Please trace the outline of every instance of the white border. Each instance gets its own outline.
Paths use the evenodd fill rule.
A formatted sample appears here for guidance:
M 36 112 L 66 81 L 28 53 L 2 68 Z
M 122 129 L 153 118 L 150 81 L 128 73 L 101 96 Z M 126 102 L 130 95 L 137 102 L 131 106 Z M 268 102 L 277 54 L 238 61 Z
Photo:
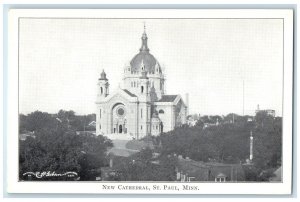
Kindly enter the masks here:
M 8 184 L 7 191 L 10 193 L 92 193 L 115 194 L 121 193 L 130 194 L 291 194 L 292 164 L 292 98 L 293 62 L 293 10 L 252 9 L 250 10 L 226 9 L 207 9 L 203 10 L 195 9 L 172 9 L 168 10 L 164 9 L 136 9 L 130 10 L 122 9 L 103 9 L 99 10 L 71 9 L 66 10 L 34 9 L 18 9 L 9 11 L 8 74 L 8 89 L 7 94 L 8 98 L 7 119 L 8 124 L 7 131 L 7 178 Z M 198 185 L 199 191 L 182 191 L 181 187 L 184 183 L 157 183 L 152 182 L 142 183 L 130 182 L 126 183 L 104 182 L 18 182 L 18 128 L 17 126 L 18 120 L 18 38 L 18 17 L 45 17 L 88 18 L 284 18 L 284 92 L 283 115 L 283 183 L 228 183 L 224 184 L 220 183 L 191 183 L 188 185 Z M 149 191 L 127 190 L 103 190 L 102 184 L 111 185 L 147 185 L 151 188 L 154 185 L 164 185 L 164 184 L 177 186 L 181 191 L 171 190 L 163 190 L 157 191 L 152 189 Z

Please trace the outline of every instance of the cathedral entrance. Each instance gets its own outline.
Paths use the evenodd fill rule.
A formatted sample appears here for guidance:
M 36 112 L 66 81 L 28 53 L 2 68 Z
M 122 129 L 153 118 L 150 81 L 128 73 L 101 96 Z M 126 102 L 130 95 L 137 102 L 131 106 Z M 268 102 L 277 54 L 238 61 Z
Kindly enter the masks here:
M 118 103 L 114 105 L 112 109 L 112 132 L 116 134 L 126 134 L 127 132 L 127 123 L 126 112 L 126 108 L 124 104 L 122 103 Z
M 122 125 L 119 125 L 119 131 L 117 132 L 122 133 L 123 132 L 122 127 Z

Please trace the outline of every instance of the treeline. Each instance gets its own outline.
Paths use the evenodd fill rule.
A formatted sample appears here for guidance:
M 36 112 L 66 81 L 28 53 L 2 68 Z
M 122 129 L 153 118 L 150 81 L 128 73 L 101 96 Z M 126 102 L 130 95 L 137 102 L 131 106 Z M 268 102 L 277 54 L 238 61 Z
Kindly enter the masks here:
M 21 114 L 19 116 L 19 131 L 20 133 L 36 131 L 42 128 L 55 128 L 59 126 L 57 125 L 63 124 L 69 127 L 69 129 L 76 131 L 95 131 L 95 126 L 89 123 L 93 122 L 91 121 L 96 121 L 96 116 L 95 114 L 83 115 L 76 115 L 74 111 L 70 110 L 70 111 L 61 110 L 56 114 L 50 114 L 45 112 L 37 111 L 31 113 L 27 115 Z
M 247 117 L 240 117 L 239 120 L 234 123 L 226 123 L 204 128 L 204 122 L 200 118 L 195 127 L 190 127 L 185 125 L 167 133 L 164 133 L 154 139 L 157 150 L 164 155 L 173 154 L 175 153 L 184 157 L 188 157 L 194 160 L 206 162 L 213 161 L 227 163 L 246 163 L 246 160 L 249 159 L 250 151 L 250 133 L 252 130 L 253 138 L 253 164 L 257 170 L 257 172 L 279 167 L 281 165 L 282 143 L 282 117 L 272 117 L 263 112 L 257 114 L 252 121 L 248 121 Z
M 78 118 L 73 111 L 66 111 L 60 110 L 58 114 L 54 115 L 37 111 L 26 116 L 24 115 L 20 115 L 20 131 L 30 131 L 33 136 L 27 136 L 25 140 L 19 140 L 19 180 L 95 180 L 96 176 L 100 176 L 101 174 L 99 169 L 103 166 L 107 166 L 106 155 L 106 150 L 113 146 L 112 141 L 102 136 L 97 136 L 90 134 L 77 134 L 75 130 L 81 130 L 77 125 L 82 116 Z M 72 178 L 67 176 L 59 177 L 48 177 L 38 178 L 33 176 L 29 178 L 29 176 L 24 174 L 28 172 L 46 172 L 48 171 L 63 174 L 67 172 L 75 172 L 78 174 Z M 93 120 L 93 115 L 84 117 L 87 121 Z
M 213 115 L 204 115 L 200 116 L 200 114 L 197 114 L 189 115 L 188 118 L 190 117 L 194 119 L 194 120 L 198 120 L 198 124 L 202 124 L 206 123 L 213 124 L 220 123 L 218 124 L 235 123 L 241 123 L 246 122 L 253 119 L 253 117 L 248 115 L 242 116 L 237 114 L 231 113 L 225 116 Z
M 116 158 L 113 160 L 117 161 L 116 165 L 114 166 L 114 170 L 119 171 L 115 175 L 111 175 L 105 180 L 112 181 L 176 181 L 176 174 L 175 170 L 176 166 L 176 158 L 162 155 L 157 158 L 153 159 L 153 153 L 154 151 L 149 148 L 143 148 L 139 153 L 134 154 L 127 158 Z

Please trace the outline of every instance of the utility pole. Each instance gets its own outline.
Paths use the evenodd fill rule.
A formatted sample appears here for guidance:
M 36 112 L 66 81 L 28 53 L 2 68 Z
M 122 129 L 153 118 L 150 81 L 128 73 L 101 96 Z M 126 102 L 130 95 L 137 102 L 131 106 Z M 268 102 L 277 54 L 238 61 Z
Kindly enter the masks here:
M 250 155 L 249 159 L 252 164 L 253 156 L 253 140 L 252 129 L 250 132 Z

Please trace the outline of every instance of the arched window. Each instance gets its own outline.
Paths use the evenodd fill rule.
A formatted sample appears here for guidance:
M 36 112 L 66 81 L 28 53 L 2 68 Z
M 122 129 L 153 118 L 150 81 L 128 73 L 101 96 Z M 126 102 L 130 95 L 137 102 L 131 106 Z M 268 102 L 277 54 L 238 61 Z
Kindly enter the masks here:
M 100 113 L 99 114 L 101 120 L 101 118 L 102 112 L 100 108 Z
M 100 88 L 101 94 L 103 94 L 103 87 Z
M 141 93 L 145 92 L 144 91 L 144 86 L 141 86 Z
M 164 110 L 160 109 L 159 112 L 159 114 L 164 114 Z
M 136 87 L 136 82 L 134 80 L 134 87 Z

